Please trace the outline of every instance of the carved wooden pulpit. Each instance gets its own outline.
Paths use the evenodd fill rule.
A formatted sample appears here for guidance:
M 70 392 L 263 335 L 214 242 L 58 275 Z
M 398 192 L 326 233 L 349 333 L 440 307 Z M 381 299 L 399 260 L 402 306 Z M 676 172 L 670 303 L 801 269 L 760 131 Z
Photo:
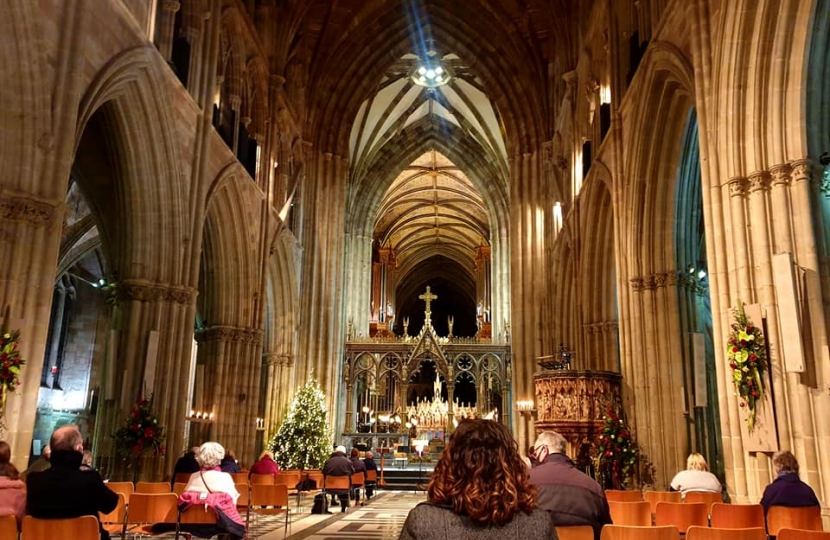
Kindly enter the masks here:
M 614 372 L 561 369 L 559 370 L 546 370 L 534 376 L 537 417 L 535 424 L 536 432 L 549 431 L 556 431 L 565 437 L 569 443 L 568 454 L 581 470 L 586 470 L 591 466 L 590 451 L 603 427 L 603 417 L 610 409 L 616 412 L 620 409 L 620 391 L 621 375 Z

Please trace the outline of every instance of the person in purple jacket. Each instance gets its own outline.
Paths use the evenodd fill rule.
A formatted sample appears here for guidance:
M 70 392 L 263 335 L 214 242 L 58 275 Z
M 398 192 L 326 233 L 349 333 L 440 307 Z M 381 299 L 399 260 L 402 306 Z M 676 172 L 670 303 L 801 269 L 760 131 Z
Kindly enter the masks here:
M 771 506 L 800 507 L 821 506 L 812 488 L 801 480 L 798 475 L 799 467 L 797 460 L 789 450 L 774 453 L 772 460 L 773 466 L 777 476 L 772 483 L 766 487 L 760 503 L 763 507 L 766 514 Z

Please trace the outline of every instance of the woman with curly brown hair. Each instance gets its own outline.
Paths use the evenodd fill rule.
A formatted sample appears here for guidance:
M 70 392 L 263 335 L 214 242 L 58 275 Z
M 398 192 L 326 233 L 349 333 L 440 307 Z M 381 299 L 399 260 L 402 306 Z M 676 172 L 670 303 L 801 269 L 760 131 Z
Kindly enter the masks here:
M 536 508 L 536 488 L 529 483 L 528 471 L 522 460 L 516 443 L 505 426 L 490 420 L 475 419 L 461 421 L 436 466 L 428 487 L 428 502 L 419 504 L 409 513 L 398 540 L 426 540 L 452 538 L 458 540 L 470 538 L 499 540 L 512 539 L 532 540 L 537 539 L 556 540 L 557 536 L 550 515 L 545 511 Z

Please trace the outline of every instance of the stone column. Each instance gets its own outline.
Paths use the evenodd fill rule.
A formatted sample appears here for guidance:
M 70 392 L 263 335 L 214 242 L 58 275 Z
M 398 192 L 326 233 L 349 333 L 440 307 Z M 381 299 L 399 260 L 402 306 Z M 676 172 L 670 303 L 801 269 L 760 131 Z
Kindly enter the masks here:
M 258 399 L 260 390 L 262 330 L 224 326 L 212 326 L 197 334 L 200 358 L 205 360 L 205 404 L 215 413 L 213 436 L 227 448 L 236 450 L 238 458 L 244 463 L 254 462 L 258 450 L 254 446 L 256 435 L 256 419 L 258 415 Z
M 4 438 L 11 446 L 13 462 L 21 471 L 27 467 L 37 406 L 55 279 L 55 268 L 61 236 L 64 207 L 63 201 L 45 199 L 30 193 L 21 193 L 3 189 L 0 192 L 0 252 L 7 264 L 0 265 L 0 323 L 5 323 L 9 329 L 20 329 L 20 352 L 27 362 L 22 371 L 20 388 L 8 397 L 4 422 L 6 427 Z
M 175 21 L 176 15 L 180 8 L 180 2 L 173 0 L 161 0 L 161 11 L 159 15 L 156 39 L 156 45 L 163 58 L 169 63 L 172 59 L 172 46 L 174 38 Z
M 53 388 L 54 376 L 51 371 L 51 367 L 56 365 L 62 335 L 65 314 L 66 288 L 61 278 L 55 286 L 55 295 L 53 302 L 52 320 L 50 322 L 52 329 L 51 339 L 48 345 L 48 357 L 46 361 L 46 365 L 50 371 L 46 378 L 46 387 Z

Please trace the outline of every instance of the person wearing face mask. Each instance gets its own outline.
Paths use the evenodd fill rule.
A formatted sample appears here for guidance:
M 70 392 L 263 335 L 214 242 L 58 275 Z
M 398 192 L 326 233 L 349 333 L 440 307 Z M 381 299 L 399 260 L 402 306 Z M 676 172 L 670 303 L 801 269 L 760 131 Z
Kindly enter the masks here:
M 99 512 L 108 513 L 114 510 L 118 503 L 118 496 L 107 487 L 96 470 L 82 471 L 83 443 L 82 435 L 76 426 L 69 425 L 58 428 L 52 435 L 50 442 L 51 450 L 51 467 L 45 471 L 30 473 L 26 480 L 27 492 L 26 513 L 40 519 L 70 518 L 88 515 L 98 517 Z M 101 528 L 101 540 L 109 540 L 109 534 Z

